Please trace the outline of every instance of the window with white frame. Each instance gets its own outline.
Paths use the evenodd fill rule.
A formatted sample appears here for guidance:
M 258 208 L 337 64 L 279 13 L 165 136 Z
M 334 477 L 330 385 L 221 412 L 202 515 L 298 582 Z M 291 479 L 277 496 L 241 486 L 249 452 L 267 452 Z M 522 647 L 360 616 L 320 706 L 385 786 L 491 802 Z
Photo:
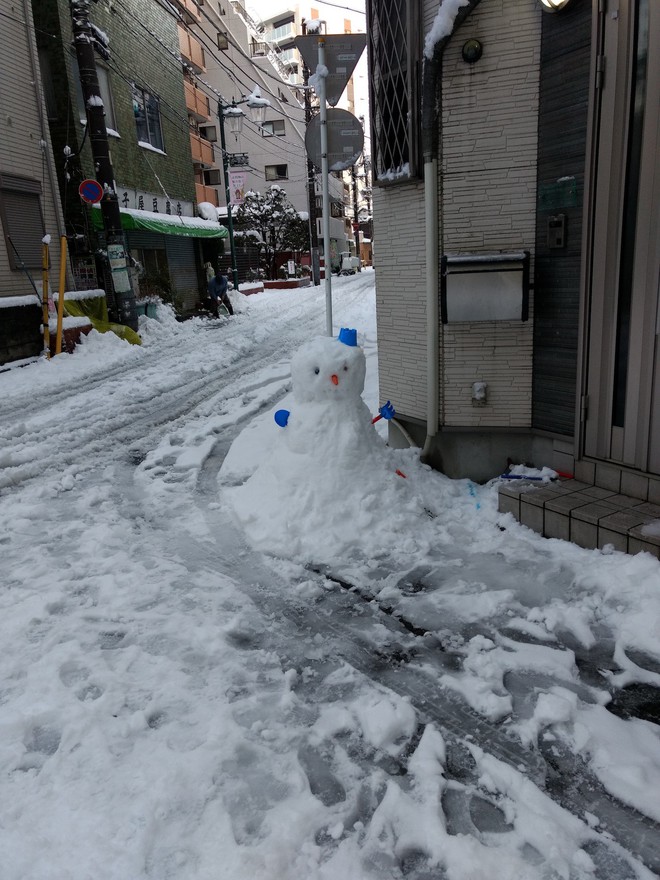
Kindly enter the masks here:
M 414 177 L 418 174 L 417 160 L 418 142 L 417 128 L 419 103 L 417 74 L 421 52 L 419 18 L 419 0 L 368 0 L 370 20 L 369 41 L 370 74 L 372 83 L 372 149 L 375 179 L 382 183 Z
M 265 178 L 267 181 L 282 180 L 288 179 L 288 164 L 278 164 L 276 165 L 269 165 L 265 166 Z
M 136 124 L 138 143 L 149 146 L 160 151 L 164 151 L 164 143 L 163 139 L 158 98 L 133 83 L 132 90 L 133 107 Z
M 285 123 L 284 119 L 265 121 L 261 126 L 261 132 L 264 137 L 280 136 L 279 137 L 285 136 Z

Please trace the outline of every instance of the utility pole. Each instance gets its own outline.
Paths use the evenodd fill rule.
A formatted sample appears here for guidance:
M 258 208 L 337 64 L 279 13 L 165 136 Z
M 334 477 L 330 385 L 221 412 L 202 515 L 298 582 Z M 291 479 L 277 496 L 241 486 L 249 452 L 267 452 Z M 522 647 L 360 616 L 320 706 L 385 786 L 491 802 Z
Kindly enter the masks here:
M 315 185 L 315 167 L 308 155 L 307 163 L 308 198 L 309 214 L 310 245 L 313 285 L 320 286 L 320 268 Z M 303 60 L 304 107 L 305 113 L 305 123 L 307 127 L 312 117 L 311 96 L 309 85 L 309 69 Z M 307 34 L 307 24 L 303 19 L 302 25 L 303 36 Z M 328 260 L 326 257 L 326 273 L 330 269 Z
M 230 255 L 234 290 L 238 291 L 239 287 L 239 283 L 233 226 L 233 222 L 231 206 L 231 197 L 229 179 L 229 158 L 226 146 L 225 130 L 224 126 L 225 120 L 224 106 L 222 101 L 218 101 L 218 114 L 220 131 L 223 172 L 225 184 L 225 193 L 227 212 L 227 225 L 229 237 L 230 249 Z
M 100 94 L 96 67 L 95 48 L 105 57 L 109 57 L 109 53 L 100 33 L 92 28 L 89 20 L 90 0 L 70 0 L 73 35 L 87 117 L 87 125 L 94 164 L 96 180 L 102 185 L 104 192 L 100 205 L 106 242 L 107 260 L 106 280 L 110 289 L 106 290 L 111 318 L 135 330 L 138 326 L 135 296 L 128 271 L 124 233 L 122 229 L 120 207 L 116 191 L 105 121 L 105 113 Z
M 357 173 L 357 169 L 356 165 L 351 166 L 352 186 L 353 208 L 353 228 L 356 252 L 356 256 L 360 259 L 360 235 L 358 209 L 358 194 Z

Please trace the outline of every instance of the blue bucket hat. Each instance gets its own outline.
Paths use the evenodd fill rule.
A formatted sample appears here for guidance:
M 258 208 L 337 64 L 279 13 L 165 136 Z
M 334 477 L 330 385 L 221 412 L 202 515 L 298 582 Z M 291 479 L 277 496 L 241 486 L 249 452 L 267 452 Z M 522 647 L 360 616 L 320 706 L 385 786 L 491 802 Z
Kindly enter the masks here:
M 349 346 L 353 347 L 357 346 L 357 329 L 341 328 L 337 340 Z

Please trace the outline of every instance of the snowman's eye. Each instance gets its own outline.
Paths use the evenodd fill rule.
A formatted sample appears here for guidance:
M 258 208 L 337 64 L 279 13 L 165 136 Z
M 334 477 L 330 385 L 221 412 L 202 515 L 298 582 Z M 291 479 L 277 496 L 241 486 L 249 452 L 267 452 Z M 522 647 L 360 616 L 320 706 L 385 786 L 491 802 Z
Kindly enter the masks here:
M 343 371 L 348 371 L 348 366 L 346 365 L 344 365 L 343 369 L 345 370 Z
M 317 366 L 314 370 L 314 373 L 318 375 L 320 371 L 320 370 Z

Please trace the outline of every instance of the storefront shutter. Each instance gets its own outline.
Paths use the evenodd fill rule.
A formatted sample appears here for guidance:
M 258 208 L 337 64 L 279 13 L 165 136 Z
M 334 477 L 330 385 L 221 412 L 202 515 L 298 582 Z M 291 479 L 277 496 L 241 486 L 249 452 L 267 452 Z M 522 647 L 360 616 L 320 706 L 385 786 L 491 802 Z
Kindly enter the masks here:
M 42 267 L 42 240 L 45 230 L 40 198 L 42 185 L 37 181 L 3 173 L 0 177 L 0 205 L 2 221 L 11 267 L 18 270 L 24 266 L 29 269 L 37 269 Z
M 196 244 L 194 239 L 171 236 L 166 236 L 166 249 L 172 284 L 175 291 L 175 295 L 184 311 L 188 311 L 194 308 L 199 298 L 200 283 L 198 277 L 196 262 Z

